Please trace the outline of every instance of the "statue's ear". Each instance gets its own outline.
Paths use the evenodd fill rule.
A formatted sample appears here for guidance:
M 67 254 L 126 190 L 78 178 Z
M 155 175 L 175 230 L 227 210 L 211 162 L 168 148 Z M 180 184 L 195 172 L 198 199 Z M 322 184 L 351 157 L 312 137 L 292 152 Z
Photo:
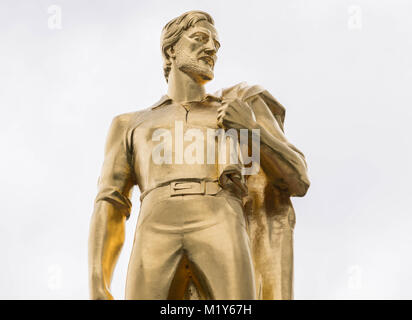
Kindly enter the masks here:
M 174 59 L 175 57 L 175 51 L 173 46 L 172 46 L 168 48 L 167 47 L 166 52 L 169 58 Z

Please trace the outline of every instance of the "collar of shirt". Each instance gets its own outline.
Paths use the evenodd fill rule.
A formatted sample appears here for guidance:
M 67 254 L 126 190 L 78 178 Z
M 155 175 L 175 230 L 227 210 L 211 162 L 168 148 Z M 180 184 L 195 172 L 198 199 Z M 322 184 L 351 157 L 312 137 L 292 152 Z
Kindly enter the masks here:
M 151 109 L 153 109 L 166 105 L 170 104 L 174 101 L 167 95 L 164 95 L 160 100 L 153 105 L 152 105 Z M 215 101 L 220 102 L 222 101 L 220 97 L 214 95 L 208 94 L 199 102 L 210 101 L 208 102 Z

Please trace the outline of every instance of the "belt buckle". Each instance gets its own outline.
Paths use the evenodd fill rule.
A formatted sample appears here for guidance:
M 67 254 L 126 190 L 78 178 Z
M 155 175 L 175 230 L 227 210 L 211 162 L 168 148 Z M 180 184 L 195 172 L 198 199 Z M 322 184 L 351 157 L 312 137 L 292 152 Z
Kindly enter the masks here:
M 204 195 L 206 191 L 206 185 L 204 180 L 200 181 L 189 181 L 185 182 L 175 181 L 171 183 L 170 184 L 170 195 L 171 197 L 181 195 L 194 195 L 199 194 Z

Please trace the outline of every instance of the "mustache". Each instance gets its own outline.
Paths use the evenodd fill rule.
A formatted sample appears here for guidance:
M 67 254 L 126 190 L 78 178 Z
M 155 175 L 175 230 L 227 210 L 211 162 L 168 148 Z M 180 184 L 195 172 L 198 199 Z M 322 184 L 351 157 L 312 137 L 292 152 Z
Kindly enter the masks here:
M 216 62 L 216 56 L 212 56 L 207 54 L 205 54 L 201 56 L 200 55 L 199 60 L 203 60 L 204 61 L 208 64 L 213 68 Z

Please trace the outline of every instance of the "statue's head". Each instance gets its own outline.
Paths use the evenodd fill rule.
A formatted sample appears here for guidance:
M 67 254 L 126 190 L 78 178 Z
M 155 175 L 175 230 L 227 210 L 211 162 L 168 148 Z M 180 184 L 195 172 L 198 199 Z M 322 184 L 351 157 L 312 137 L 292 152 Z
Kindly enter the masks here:
M 207 13 L 200 11 L 190 11 L 172 20 L 166 24 L 162 31 L 161 40 L 161 46 L 164 63 L 164 74 L 167 82 L 172 68 L 176 68 L 188 75 L 198 83 L 204 83 L 214 78 L 214 66 L 217 58 L 216 54 L 220 46 L 212 17 Z

